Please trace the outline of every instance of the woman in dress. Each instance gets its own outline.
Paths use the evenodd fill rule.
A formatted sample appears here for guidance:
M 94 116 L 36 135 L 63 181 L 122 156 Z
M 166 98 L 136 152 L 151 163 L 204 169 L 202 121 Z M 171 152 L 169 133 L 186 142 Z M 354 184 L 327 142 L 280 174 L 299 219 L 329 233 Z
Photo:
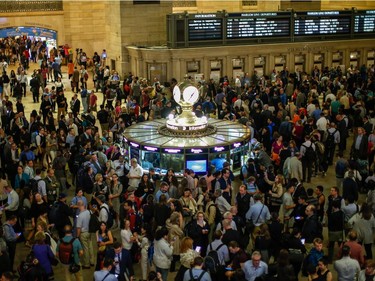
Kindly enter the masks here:
M 45 242 L 46 235 L 42 232 L 38 232 L 35 236 L 36 245 L 33 245 L 32 250 L 36 258 L 41 266 L 45 271 L 48 277 L 48 280 L 54 280 L 54 275 L 51 262 L 54 258 L 54 255 L 49 245 L 48 246 Z
M 112 176 L 112 179 L 109 190 L 109 194 L 108 199 L 109 197 L 109 203 L 112 207 L 116 213 L 115 223 L 114 227 L 116 227 L 116 225 L 119 225 L 119 221 L 120 203 L 120 198 L 123 188 L 122 184 L 119 182 L 119 178 L 117 174 L 115 172 Z
M 100 222 L 100 227 L 98 231 L 96 231 L 96 239 L 98 247 L 97 256 L 96 268 L 94 269 L 97 271 L 102 269 L 103 267 L 103 263 L 107 247 L 112 245 L 114 240 L 111 232 L 107 227 L 107 226 L 106 222 Z

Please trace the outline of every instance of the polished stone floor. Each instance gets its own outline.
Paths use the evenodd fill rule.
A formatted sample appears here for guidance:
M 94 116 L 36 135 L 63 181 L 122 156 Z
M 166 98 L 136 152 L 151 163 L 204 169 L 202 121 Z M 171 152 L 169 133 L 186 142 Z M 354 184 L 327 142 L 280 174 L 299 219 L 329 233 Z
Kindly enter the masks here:
M 326 177 L 319 176 L 312 178 L 312 182 L 305 185 L 306 188 L 313 187 L 320 185 L 324 186 L 326 195 L 327 197 L 330 187 L 335 185 L 336 181 L 333 167 L 331 166 L 328 171 Z M 29 116 L 32 110 L 35 109 L 39 112 L 39 104 L 32 103 L 32 95 L 28 86 L 27 97 L 22 99 L 25 106 L 25 115 Z M 25 258 L 30 248 L 25 247 L 22 242 L 17 245 L 16 258 L 16 264 L 19 264 L 20 261 Z M 63 81 L 66 89 L 65 94 L 69 103 L 73 95 L 70 88 L 70 83 L 67 78 L 66 67 L 62 67 L 63 75 Z M 55 274 L 55 280 L 61 281 L 65 279 L 64 278 L 63 269 L 61 264 L 54 268 Z M 94 268 L 87 270 L 83 270 L 84 280 L 92 280 L 93 276 Z M 141 279 L 140 265 L 135 265 L 135 276 L 136 280 Z M 93 89 L 93 86 L 91 74 L 90 75 L 90 80 L 88 84 L 88 89 Z M 98 92 L 98 104 L 101 104 L 102 100 L 102 94 Z M 29 77 L 32 72 L 32 69 L 37 66 L 31 62 L 31 69 L 28 71 Z M 119 238 L 119 229 L 114 231 L 115 237 Z M 169 274 L 169 280 L 173 280 L 175 274 Z M 73 196 L 73 190 L 69 190 L 69 197 L 72 198 Z M 7 73 L 10 73 L 10 70 L 16 68 L 14 66 L 10 66 Z M 239 182 L 238 180 L 234 183 L 235 188 L 239 186 Z M 328 229 L 324 228 L 325 237 L 327 237 L 327 230 Z M 54 83 L 49 83 L 47 87 L 52 87 Z M 363 202 L 364 198 L 362 194 L 360 201 Z M 300 280 L 307 280 L 307 278 L 300 278 Z M 336 274 L 334 274 L 334 280 L 336 280 Z M 330 269 L 334 272 L 331 264 Z

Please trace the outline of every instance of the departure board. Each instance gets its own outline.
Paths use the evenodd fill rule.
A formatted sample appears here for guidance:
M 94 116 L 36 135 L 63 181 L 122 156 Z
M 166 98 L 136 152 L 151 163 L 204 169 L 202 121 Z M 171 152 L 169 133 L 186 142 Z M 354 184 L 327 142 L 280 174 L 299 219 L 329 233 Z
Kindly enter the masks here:
M 229 39 L 252 38 L 255 37 L 267 37 L 290 36 L 290 13 L 263 12 L 265 13 L 237 13 L 229 14 L 227 19 L 226 38 Z
M 200 41 L 211 40 L 221 40 L 223 36 L 222 27 L 222 18 L 218 18 L 216 14 L 195 14 L 192 19 L 188 19 L 188 36 L 189 40 L 193 41 L 202 40 Z
M 375 10 L 368 10 L 366 11 L 358 11 L 358 15 L 354 15 L 354 33 L 375 33 Z
M 331 35 L 350 34 L 351 30 L 351 11 L 313 11 L 311 12 L 297 12 L 294 22 L 294 35 L 297 36 Z

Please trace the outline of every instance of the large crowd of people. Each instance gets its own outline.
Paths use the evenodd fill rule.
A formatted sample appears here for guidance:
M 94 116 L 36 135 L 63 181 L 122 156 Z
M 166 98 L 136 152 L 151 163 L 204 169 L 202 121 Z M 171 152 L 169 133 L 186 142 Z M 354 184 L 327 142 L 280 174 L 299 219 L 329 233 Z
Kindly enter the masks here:
M 222 161 L 221 166 L 213 165 L 206 175 L 199 177 L 191 169 L 185 169 L 182 177 L 177 177 L 171 167 L 161 167 L 168 172 L 160 175 L 151 167 L 142 167 L 141 159 L 128 157 L 123 131 L 132 124 L 179 114 L 179 109 L 171 94 L 178 82 L 175 78 L 163 84 L 155 78 L 153 82 L 129 73 L 123 78 L 106 64 L 106 51 L 88 58 L 85 52 L 78 50 L 76 62 L 65 51 L 49 50 L 44 42 L 25 37 L 0 39 L 0 109 L 1 119 L 0 138 L 1 168 L 0 191 L 1 211 L 5 217 L 0 239 L 0 272 L 3 281 L 13 280 L 14 271 L 24 280 L 63 280 L 54 275 L 54 268 L 58 262 L 63 266 L 66 280 L 83 280 L 82 271 L 95 269 L 94 280 L 134 280 L 133 264 L 140 264 L 140 280 L 180 281 L 243 280 L 299 280 L 303 274 L 310 280 L 334 280 L 328 265 L 333 263 L 339 280 L 374 280 L 375 264 L 372 253 L 375 224 L 375 161 L 374 66 L 315 68 L 310 72 L 290 72 L 285 66 L 282 71 L 260 76 L 256 72 L 239 77 L 193 81 L 191 77 L 184 77 L 187 83 L 196 83 L 200 98 L 192 108 L 196 115 L 238 122 L 251 129 L 248 158 L 236 179 L 228 161 Z M 335 185 L 311 187 L 315 177 L 326 177 L 329 168 L 336 179 Z M 21 239 L 32 251 L 21 264 L 14 258 Z M 31 95 L 35 107 L 27 117 L 23 101 Z M 66 74 L 60 64 L 63 60 L 67 61 Z M 327 244 L 327 253 L 323 252 L 323 243 Z M 328 235 L 323 235 L 324 226 L 328 229 Z M 177 272 L 172 279 L 170 272 Z

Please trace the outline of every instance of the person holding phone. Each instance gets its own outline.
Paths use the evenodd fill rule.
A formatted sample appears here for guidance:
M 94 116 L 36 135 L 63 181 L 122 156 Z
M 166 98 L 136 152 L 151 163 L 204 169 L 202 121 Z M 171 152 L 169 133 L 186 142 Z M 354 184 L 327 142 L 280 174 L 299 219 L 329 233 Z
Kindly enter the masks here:
M 180 251 L 180 261 L 181 265 L 179 269 L 175 278 L 175 281 L 183 281 L 184 275 L 186 271 L 190 269 L 193 263 L 196 256 L 197 258 L 200 254 L 198 250 L 201 250 L 199 246 L 194 248 L 193 247 L 193 241 L 194 240 L 189 237 L 185 237 L 181 240 Z
M 23 233 L 16 233 L 14 229 L 14 225 L 15 226 L 17 222 L 17 218 L 15 215 L 11 215 L 5 223 L 3 224 L 4 236 L 8 249 L 9 256 L 10 260 L 10 265 L 11 265 L 10 269 L 13 271 L 14 262 L 16 250 L 17 241 L 18 239 L 22 234 Z

